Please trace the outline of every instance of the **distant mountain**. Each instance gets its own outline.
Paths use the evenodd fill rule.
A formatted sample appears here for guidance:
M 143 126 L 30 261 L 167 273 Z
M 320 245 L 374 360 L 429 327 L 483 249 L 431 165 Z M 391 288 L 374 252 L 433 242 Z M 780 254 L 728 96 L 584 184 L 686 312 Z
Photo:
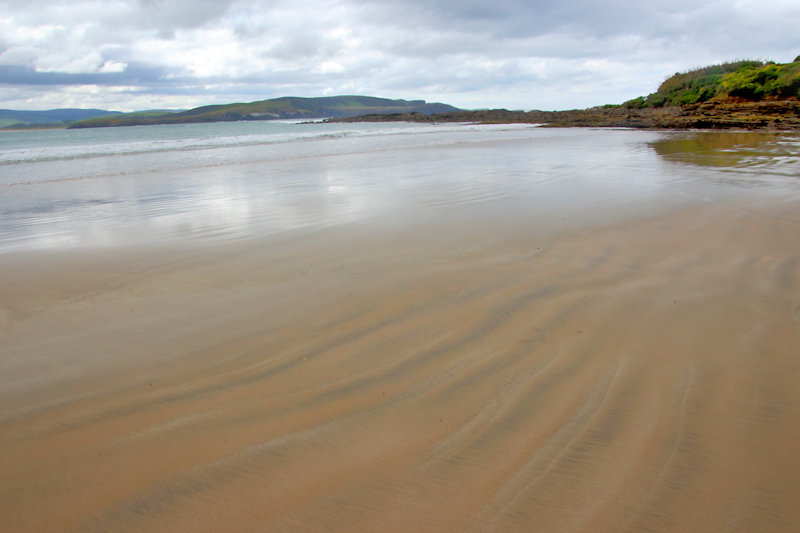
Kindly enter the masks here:
M 43 111 L 33 111 L 0 109 L 0 127 L 32 127 L 45 125 L 60 126 L 64 126 L 76 121 L 79 121 L 99 116 L 107 115 L 120 114 L 121 113 L 111 111 L 95 109 L 58 109 Z
M 354 116 L 366 114 L 402 114 L 407 113 L 430 114 L 457 111 L 455 107 L 439 103 L 427 103 L 423 100 L 396 100 L 363 96 L 334 96 L 313 98 L 285 97 L 247 103 L 239 103 L 205 106 L 178 112 L 140 113 L 132 113 L 92 118 L 74 123 L 69 127 L 76 128 L 163 124 L 284 119 L 310 119 Z

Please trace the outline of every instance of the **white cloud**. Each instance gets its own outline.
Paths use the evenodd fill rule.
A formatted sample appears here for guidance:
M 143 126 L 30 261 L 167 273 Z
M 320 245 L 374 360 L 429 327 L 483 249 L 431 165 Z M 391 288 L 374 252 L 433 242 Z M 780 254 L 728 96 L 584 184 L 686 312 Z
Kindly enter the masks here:
M 0 65 L 24 65 L 33 63 L 38 55 L 38 51 L 36 48 L 28 46 L 13 46 L 0 53 Z
M 342 73 L 346 68 L 340 63 L 336 61 L 326 61 L 317 67 L 316 71 L 322 74 Z
M 116 61 L 111 59 L 106 61 L 102 64 L 98 70 L 98 72 L 103 73 L 114 73 L 121 72 L 125 71 L 127 67 L 127 63 Z

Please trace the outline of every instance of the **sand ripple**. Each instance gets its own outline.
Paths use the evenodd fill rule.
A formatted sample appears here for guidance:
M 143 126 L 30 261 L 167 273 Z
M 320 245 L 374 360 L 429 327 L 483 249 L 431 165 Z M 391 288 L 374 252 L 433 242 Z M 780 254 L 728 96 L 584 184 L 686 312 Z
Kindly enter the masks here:
M 0 531 L 610 531 L 791 531 L 799 523 L 800 403 L 800 249 L 796 246 L 800 215 L 794 205 L 696 207 L 636 224 L 540 238 L 520 227 L 495 239 L 431 232 L 426 235 L 329 229 L 328 233 L 257 247 L 126 257 L 69 259 L 26 270 L 9 258 L 2 287 L 3 380 L 0 389 Z

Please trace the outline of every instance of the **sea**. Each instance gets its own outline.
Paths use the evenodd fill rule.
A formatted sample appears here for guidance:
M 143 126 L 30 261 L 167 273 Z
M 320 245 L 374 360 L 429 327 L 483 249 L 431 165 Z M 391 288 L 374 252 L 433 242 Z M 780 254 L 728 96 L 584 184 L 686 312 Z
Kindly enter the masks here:
M 499 217 L 516 217 L 542 225 L 571 220 L 590 225 L 601 218 L 639 216 L 690 203 L 718 201 L 736 194 L 765 194 L 796 198 L 800 189 L 800 136 L 795 133 L 726 131 L 673 132 L 583 128 L 561 129 L 529 124 L 483 125 L 472 124 L 354 123 L 253 121 L 239 122 L 84 129 L 0 131 L 0 253 L 156 244 L 169 245 L 220 243 L 341 225 L 409 224 L 459 218 L 467 225 Z

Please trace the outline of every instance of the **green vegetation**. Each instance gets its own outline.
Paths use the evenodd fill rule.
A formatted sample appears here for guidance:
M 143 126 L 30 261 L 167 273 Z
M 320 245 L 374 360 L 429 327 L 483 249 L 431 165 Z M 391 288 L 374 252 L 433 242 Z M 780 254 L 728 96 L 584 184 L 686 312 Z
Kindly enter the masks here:
M 456 108 L 445 104 L 427 103 L 421 100 L 412 101 L 387 99 L 362 96 L 335 96 L 315 98 L 285 97 L 248 103 L 239 103 L 205 106 L 178 112 L 156 112 L 132 113 L 94 118 L 76 123 L 69 127 L 76 128 L 138 125 L 257 120 L 288 119 L 307 119 L 352 116 L 371 113 L 384 114 L 413 113 L 431 114 L 456 110 Z
M 76 121 L 82 120 L 97 116 L 113 114 L 114 112 L 104 110 L 92 109 L 56 109 L 44 111 L 35 111 L 0 109 L 0 129 L 45 128 L 63 128 Z
M 794 62 L 786 64 L 748 60 L 729 62 L 675 74 L 664 81 L 656 92 L 644 97 L 639 97 L 624 103 L 623 107 L 630 109 L 691 105 L 713 100 L 720 101 L 739 99 L 750 101 L 758 101 L 764 99 L 787 99 L 800 97 L 800 56 Z
M 124 125 L 128 122 L 135 121 L 143 124 L 149 121 L 156 121 L 167 115 L 177 113 L 177 111 L 161 110 L 153 110 L 151 111 L 146 111 L 123 113 L 107 114 L 80 121 L 70 125 L 70 128 L 79 128 L 100 127 Z
M 787 98 L 800 96 L 800 61 L 789 64 L 780 65 L 773 63 L 769 63 L 760 68 L 741 69 L 725 77 L 722 83 L 722 89 L 730 96 L 739 97 L 754 100 L 759 100 L 770 97 Z

